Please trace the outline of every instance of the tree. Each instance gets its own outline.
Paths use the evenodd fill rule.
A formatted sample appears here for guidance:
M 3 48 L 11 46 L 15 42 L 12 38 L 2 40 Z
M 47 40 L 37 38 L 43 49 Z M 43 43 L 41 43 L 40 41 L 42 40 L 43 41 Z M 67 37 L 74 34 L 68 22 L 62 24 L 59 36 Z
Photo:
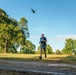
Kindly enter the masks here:
M 16 52 L 15 46 L 13 45 L 18 44 L 19 45 L 20 44 L 24 44 L 26 40 L 27 37 L 29 37 L 29 33 L 27 24 L 27 20 L 25 18 L 21 18 L 20 22 L 18 23 L 15 19 L 11 18 L 9 18 L 9 17 L 5 11 L 1 9 L 0 10 L 0 46 L 4 49 L 4 53 L 11 52 L 8 50 L 13 50 L 11 51 L 15 50 L 13 51 Z M 10 49 L 10 48 L 11 48 L 12 49 Z
M 7 14 L 4 10 L 0 9 L 0 46 L 4 48 L 4 51 L 6 54 L 8 41 L 10 36 L 9 37 L 10 33 L 9 35 L 9 29 L 11 25 L 10 22 L 11 24 L 11 20 L 9 19 Z
M 75 54 L 76 54 L 76 40 L 73 40 L 74 44 L 73 42 L 74 47 L 73 45 L 73 49 L 72 53 Z
M 72 54 L 74 50 L 76 47 L 76 40 L 74 40 L 70 38 L 68 39 L 66 39 L 65 46 L 62 51 L 62 53 L 67 54 Z
M 76 50 L 76 40 L 74 40 L 74 47 Z
M 48 54 L 52 54 L 53 52 L 52 48 L 48 43 L 46 50 L 46 51 Z
M 23 35 L 20 35 L 21 33 L 21 32 L 18 26 L 16 26 L 12 24 L 5 23 L 1 23 L 0 26 L 0 42 L 1 40 L 0 44 L 2 48 L 3 46 L 4 50 L 4 53 L 8 52 L 9 49 L 7 49 L 12 47 L 12 45 L 13 45 L 17 42 L 19 42 L 19 39 L 18 38 Z M 20 36 L 18 37 L 19 34 Z
M 29 36 L 28 25 L 27 26 L 28 21 L 23 17 L 21 18 L 20 19 L 20 20 L 18 24 L 23 35 L 22 39 L 23 37 L 23 41 L 18 44 L 19 45 L 23 46 L 25 44 L 26 40 Z
M 28 24 L 27 26 L 28 21 L 23 17 L 21 19 L 20 17 L 19 25 L 23 35 L 25 36 L 25 39 L 29 37 Z
M 56 50 L 55 54 L 56 53 L 57 54 L 61 54 L 61 51 L 60 50 Z
M 36 48 L 35 44 L 34 44 L 29 40 L 28 39 L 25 43 L 25 44 L 22 48 L 21 52 L 23 53 L 30 54 L 34 54 L 35 52 L 35 48 Z

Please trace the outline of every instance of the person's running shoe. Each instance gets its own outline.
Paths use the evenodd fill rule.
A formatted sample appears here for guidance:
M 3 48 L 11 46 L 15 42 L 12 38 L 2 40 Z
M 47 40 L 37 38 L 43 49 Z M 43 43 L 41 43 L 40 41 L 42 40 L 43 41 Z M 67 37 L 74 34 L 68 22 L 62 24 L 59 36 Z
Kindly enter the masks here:
M 40 59 L 42 59 L 41 55 L 39 58 Z

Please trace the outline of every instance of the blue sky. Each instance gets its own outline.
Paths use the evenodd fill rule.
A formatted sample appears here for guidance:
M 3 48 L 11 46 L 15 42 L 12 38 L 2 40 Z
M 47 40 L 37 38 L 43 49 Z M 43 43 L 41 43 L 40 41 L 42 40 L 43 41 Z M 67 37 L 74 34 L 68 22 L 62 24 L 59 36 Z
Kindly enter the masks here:
M 64 47 L 65 39 L 67 38 L 71 38 L 76 39 L 76 0 L 0 0 L 0 8 L 1 8 L 6 11 L 9 16 L 13 18 L 14 18 L 19 21 L 19 20 L 21 17 L 25 17 L 28 21 L 28 26 L 30 34 L 30 38 L 29 38 L 37 47 L 39 44 L 39 38 L 40 38 L 42 33 L 44 33 L 47 38 L 48 42 L 46 43 L 50 44 L 54 51 L 57 49 L 61 49 L 60 50 Z M 35 14 L 34 15 L 31 11 L 31 6 L 33 9 L 37 9 Z

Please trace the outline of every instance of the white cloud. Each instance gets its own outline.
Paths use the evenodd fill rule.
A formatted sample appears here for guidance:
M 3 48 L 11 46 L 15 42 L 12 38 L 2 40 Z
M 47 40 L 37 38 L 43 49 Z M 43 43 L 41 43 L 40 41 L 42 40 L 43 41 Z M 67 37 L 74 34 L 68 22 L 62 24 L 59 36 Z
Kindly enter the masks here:
M 69 35 L 58 35 L 56 38 L 59 40 L 64 40 L 69 38 L 76 39 L 76 35 L 71 34 Z

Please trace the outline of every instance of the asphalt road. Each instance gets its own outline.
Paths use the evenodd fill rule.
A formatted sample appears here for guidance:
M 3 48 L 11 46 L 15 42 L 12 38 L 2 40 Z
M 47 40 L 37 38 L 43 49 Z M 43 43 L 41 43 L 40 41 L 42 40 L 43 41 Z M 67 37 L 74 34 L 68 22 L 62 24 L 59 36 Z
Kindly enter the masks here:
M 39 62 L 26 62 L 28 61 L 24 62 L 26 61 L 21 61 L 7 60 L 0 60 L 0 75 L 76 75 L 76 64 L 55 64 L 51 63 Z

